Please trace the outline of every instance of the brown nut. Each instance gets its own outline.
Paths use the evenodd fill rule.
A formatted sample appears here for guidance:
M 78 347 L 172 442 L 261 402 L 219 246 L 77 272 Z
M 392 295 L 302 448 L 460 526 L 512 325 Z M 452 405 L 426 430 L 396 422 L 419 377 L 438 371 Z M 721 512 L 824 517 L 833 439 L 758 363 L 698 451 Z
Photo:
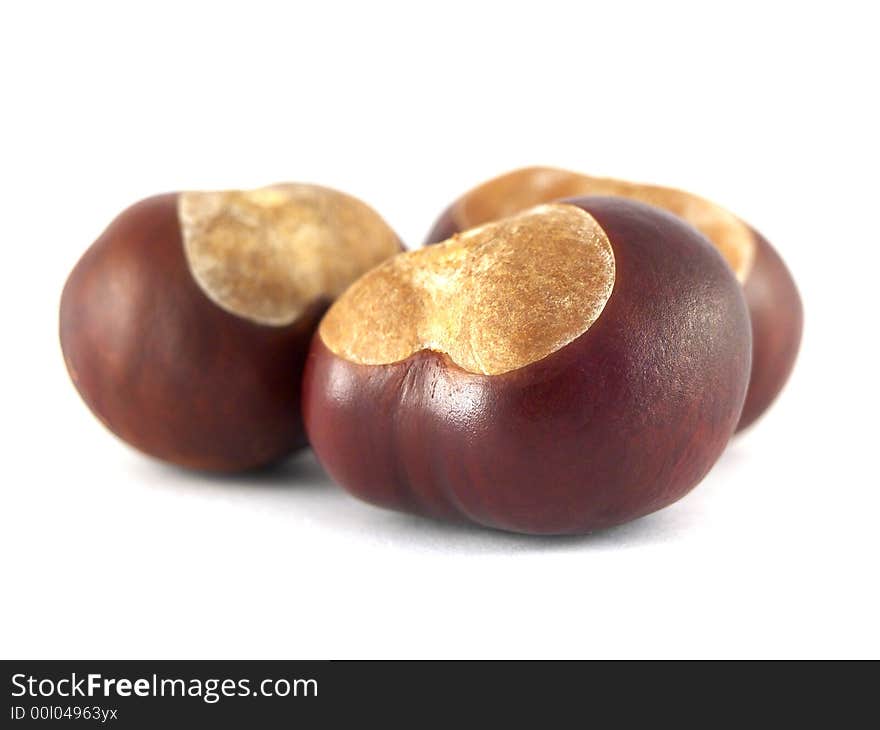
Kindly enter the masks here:
M 749 309 L 753 335 L 753 359 L 749 390 L 737 430 L 743 430 L 764 413 L 782 389 L 792 370 L 800 344 L 803 318 L 801 301 L 795 284 L 783 261 L 762 235 L 721 207 L 696 195 L 669 188 L 594 177 L 554 168 L 533 167 L 514 171 L 484 183 L 465 194 L 444 211 L 429 234 L 426 243 L 433 243 L 447 239 L 454 233 L 504 217 L 538 204 L 584 195 L 613 195 L 641 201 L 669 211 L 689 222 L 711 240 L 722 253 L 742 284 Z
M 309 440 L 328 472 L 353 494 L 381 506 L 433 516 L 466 519 L 492 527 L 528 533 L 582 533 L 631 520 L 675 502 L 699 482 L 723 450 L 739 419 L 748 381 L 751 342 L 746 304 L 733 273 L 710 242 L 676 216 L 624 198 L 594 198 L 538 207 L 457 235 L 444 243 L 397 256 L 363 276 L 329 309 L 314 338 L 304 377 L 303 410 Z
M 139 202 L 120 214 L 82 257 L 66 282 L 60 306 L 60 339 L 68 370 L 79 392 L 96 416 L 121 439 L 152 456 L 190 468 L 227 471 L 248 469 L 273 462 L 306 444 L 300 409 L 300 380 L 311 336 L 328 304 L 362 273 L 402 249 L 397 236 L 373 210 L 357 199 L 329 189 L 310 185 L 286 184 L 249 191 L 189 192 L 160 195 Z

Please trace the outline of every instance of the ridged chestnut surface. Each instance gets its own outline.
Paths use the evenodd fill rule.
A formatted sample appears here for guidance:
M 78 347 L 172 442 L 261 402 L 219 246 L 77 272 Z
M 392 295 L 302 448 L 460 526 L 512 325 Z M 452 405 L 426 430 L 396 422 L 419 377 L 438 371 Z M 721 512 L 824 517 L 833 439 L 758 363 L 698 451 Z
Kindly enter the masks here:
M 300 409 L 300 383 L 310 339 L 330 300 L 366 269 L 400 250 L 399 241 L 379 216 L 361 202 L 337 192 L 313 186 L 283 185 L 254 191 L 166 194 L 142 200 L 119 215 L 77 263 L 63 291 L 60 310 L 60 337 L 67 368 L 83 399 L 99 419 L 120 438 L 149 455 L 186 467 L 222 471 L 246 470 L 273 462 L 306 444 Z
M 620 198 L 596 198 L 538 208 L 458 236 L 440 245 L 400 255 L 363 276 L 329 310 L 314 337 L 303 381 L 303 413 L 310 442 L 329 473 L 353 494 L 381 506 L 438 517 L 465 519 L 504 530 L 545 534 L 581 533 L 622 523 L 667 506 L 695 487 L 719 456 L 739 420 L 748 381 L 751 342 L 747 309 L 737 280 L 714 247 L 682 220 L 655 208 Z M 484 315 L 477 304 L 493 300 L 496 314 Z M 565 276 L 566 261 L 572 261 L 576 275 Z M 588 215 L 565 215 L 565 208 Z
M 742 430 L 763 414 L 781 391 L 791 372 L 799 349 L 803 319 L 802 305 L 795 283 L 779 255 L 760 234 L 725 209 L 701 197 L 676 189 L 585 175 L 555 168 L 533 167 L 513 171 L 486 182 L 463 195 L 443 212 L 428 235 L 426 243 L 442 241 L 456 233 L 532 206 L 566 198 L 589 195 L 619 196 L 641 201 L 667 210 L 687 221 L 709 238 L 721 252 L 743 286 L 749 309 L 754 338 L 752 372 L 745 406 L 737 430 Z

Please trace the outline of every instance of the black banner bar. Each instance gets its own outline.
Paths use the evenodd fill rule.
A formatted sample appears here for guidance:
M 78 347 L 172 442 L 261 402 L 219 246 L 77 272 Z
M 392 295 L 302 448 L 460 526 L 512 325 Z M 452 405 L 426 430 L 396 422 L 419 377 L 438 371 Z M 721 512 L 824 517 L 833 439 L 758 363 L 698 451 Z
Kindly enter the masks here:
M 108 728 L 227 727 L 258 728 L 350 724 L 352 720 L 410 725 L 444 717 L 457 724 L 472 725 L 476 713 L 488 718 L 495 727 L 501 717 L 534 717 L 540 727 L 606 717 L 628 722 L 636 717 L 650 717 L 650 722 L 695 720 L 711 728 L 719 717 L 746 722 L 788 721 L 807 708 L 811 718 L 842 719 L 872 694 L 869 679 L 849 684 L 847 702 L 827 707 L 828 670 L 817 671 L 793 684 L 789 666 L 764 664 L 759 670 L 749 663 L 718 673 L 707 672 L 699 663 L 660 667 L 655 663 L 597 662 L 331 661 L 72 661 L 2 660 L 6 701 L 0 726 L 14 728 L 49 722 L 62 729 L 69 722 L 81 727 Z

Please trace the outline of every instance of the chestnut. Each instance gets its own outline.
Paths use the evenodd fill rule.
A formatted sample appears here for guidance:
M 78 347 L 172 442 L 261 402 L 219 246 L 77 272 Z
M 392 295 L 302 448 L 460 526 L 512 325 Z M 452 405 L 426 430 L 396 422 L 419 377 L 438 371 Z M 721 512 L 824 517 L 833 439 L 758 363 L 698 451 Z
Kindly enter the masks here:
M 623 198 L 598 197 L 541 206 L 462 233 L 443 243 L 398 255 L 359 278 L 328 310 L 313 339 L 303 381 L 303 412 L 310 443 L 329 474 L 355 495 L 381 506 L 443 518 L 462 518 L 495 528 L 537 534 L 576 534 L 616 525 L 660 509 L 682 497 L 700 481 L 723 450 L 739 419 L 748 381 L 751 341 L 747 309 L 737 280 L 716 249 L 688 223 L 659 209 Z
M 377 213 L 356 198 L 314 185 L 283 184 L 250 191 L 186 192 L 160 195 L 140 201 L 119 215 L 76 264 L 65 285 L 60 304 L 60 341 L 69 373 L 81 396 L 97 417 L 120 438 L 149 455 L 186 467 L 233 472 L 269 464 L 306 445 L 300 406 L 300 381 L 311 337 L 328 303 L 366 270 L 403 249 L 397 237 Z
M 717 246 L 742 284 L 749 309 L 753 336 L 753 356 L 750 383 L 738 430 L 744 429 L 764 413 L 782 389 L 792 370 L 800 344 L 803 317 L 801 301 L 795 283 L 781 258 L 761 234 L 721 207 L 696 195 L 670 188 L 594 177 L 554 168 L 533 167 L 513 171 L 484 183 L 462 196 L 444 211 L 428 235 L 427 244 L 445 240 L 456 232 L 500 218 L 538 204 L 571 197 L 589 195 L 613 195 L 638 200 L 667 210 L 689 222 Z

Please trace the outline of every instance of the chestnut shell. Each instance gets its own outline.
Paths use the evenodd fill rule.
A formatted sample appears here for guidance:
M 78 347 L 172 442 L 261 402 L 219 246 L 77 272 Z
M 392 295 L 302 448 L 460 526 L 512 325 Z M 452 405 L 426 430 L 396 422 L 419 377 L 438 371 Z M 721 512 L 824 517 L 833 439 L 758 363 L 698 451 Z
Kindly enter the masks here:
M 60 305 L 60 339 L 68 370 L 83 399 L 106 426 L 127 443 L 152 456 L 189 468 L 224 471 L 243 470 L 270 464 L 307 444 L 300 412 L 300 382 L 310 338 L 327 305 L 316 304 L 291 325 L 283 327 L 264 326 L 226 312 L 207 298 L 191 275 L 183 248 L 177 210 L 177 193 L 145 198 L 119 215 L 81 258 L 66 283 Z
M 753 341 L 751 375 L 745 403 L 737 431 L 747 428 L 765 413 L 784 387 L 793 369 L 800 345 L 803 326 L 803 308 L 797 288 L 789 271 L 779 255 L 761 234 L 752 229 L 755 239 L 755 256 L 752 267 L 743 285 L 743 289 L 750 315 Z
M 736 431 L 741 431 L 750 426 L 767 411 L 784 387 L 793 369 L 799 349 L 803 325 L 803 307 L 797 287 L 783 260 L 769 242 L 757 231 L 750 227 L 755 243 L 755 254 L 751 269 L 742 285 L 748 306 L 753 336 L 752 370 L 745 405 Z M 461 230 L 455 215 L 456 204 L 452 204 L 440 215 L 427 236 L 425 244 L 430 245 L 447 239 Z
M 602 314 L 586 333 L 542 360 L 500 375 L 488 376 L 464 371 L 440 353 L 423 350 L 402 361 L 385 365 L 359 365 L 330 352 L 316 332 L 306 366 L 303 390 L 304 417 L 310 441 L 327 471 L 351 493 L 380 506 L 444 518 L 466 519 L 495 528 L 537 534 L 582 533 L 619 524 L 660 509 L 682 497 L 702 479 L 723 450 L 740 417 L 749 375 L 751 340 L 747 310 L 739 284 L 717 250 L 687 224 L 672 215 L 631 200 L 594 197 L 574 201 L 596 218 L 611 240 L 616 262 L 615 286 Z

